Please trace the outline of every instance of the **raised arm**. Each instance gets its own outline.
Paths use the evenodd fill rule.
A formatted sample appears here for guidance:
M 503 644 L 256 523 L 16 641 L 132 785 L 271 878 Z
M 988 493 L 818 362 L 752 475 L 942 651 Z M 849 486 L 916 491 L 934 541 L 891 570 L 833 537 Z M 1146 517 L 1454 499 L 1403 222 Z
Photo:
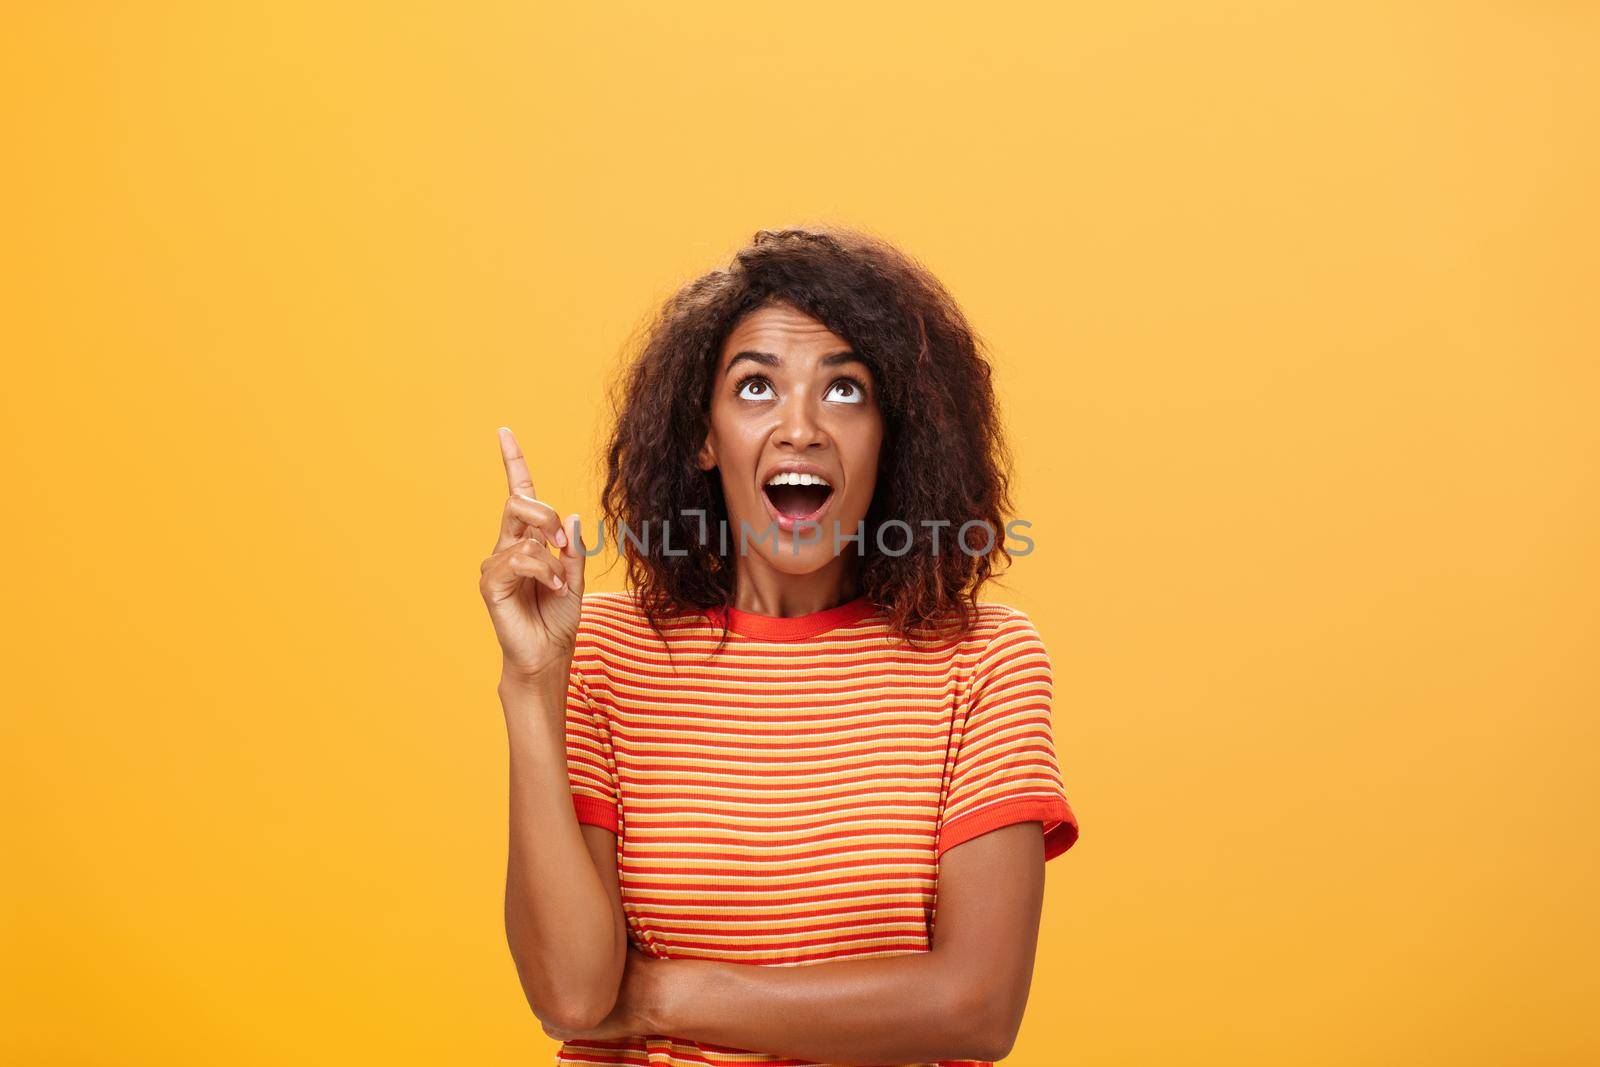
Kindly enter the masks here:
M 529 1005 L 543 1022 L 564 1026 L 589 1026 L 607 1016 L 617 999 L 627 952 L 626 927 L 614 879 L 607 883 L 594 858 L 614 837 L 599 829 L 590 838 L 577 822 L 568 774 L 566 748 L 566 711 L 583 585 L 584 556 L 573 516 L 564 527 L 553 509 L 537 499 L 526 464 L 512 432 L 501 429 L 501 450 L 510 490 L 494 552 L 482 562 L 480 587 L 503 652 L 499 691 L 509 742 L 509 836 L 505 899 L 505 925 L 508 943 Z

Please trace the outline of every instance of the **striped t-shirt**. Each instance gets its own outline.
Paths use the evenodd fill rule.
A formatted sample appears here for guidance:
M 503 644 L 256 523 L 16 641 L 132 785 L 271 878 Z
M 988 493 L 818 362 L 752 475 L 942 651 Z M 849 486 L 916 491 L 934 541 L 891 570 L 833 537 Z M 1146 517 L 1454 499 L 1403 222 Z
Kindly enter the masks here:
M 1001 604 L 981 604 L 971 633 L 938 646 L 893 645 L 885 614 L 864 597 L 805 616 L 782 618 L 729 610 L 729 642 L 714 656 L 723 613 L 683 613 L 664 621 L 665 641 L 653 631 L 631 592 L 584 595 L 568 690 L 566 719 L 569 777 L 577 820 L 616 832 L 620 889 L 631 941 L 647 955 L 785 966 L 929 951 L 940 860 L 943 851 L 1002 825 L 1041 821 L 1047 861 L 1067 850 L 1079 834 L 1052 743 L 1050 665 L 1038 633 L 1026 614 Z M 801 1064 L 807 1062 L 660 1035 L 621 1040 L 563 1043 L 557 1064 Z

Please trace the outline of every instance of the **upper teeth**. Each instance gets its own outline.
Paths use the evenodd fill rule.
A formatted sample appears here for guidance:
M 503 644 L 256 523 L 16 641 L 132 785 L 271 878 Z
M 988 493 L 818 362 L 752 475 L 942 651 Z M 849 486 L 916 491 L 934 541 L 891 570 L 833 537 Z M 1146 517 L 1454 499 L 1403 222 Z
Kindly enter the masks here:
M 770 478 L 766 485 L 793 485 L 797 486 L 818 485 L 831 488 L 830 483 L 818 476 L 806 473 L 790 473 L 778 473 Z

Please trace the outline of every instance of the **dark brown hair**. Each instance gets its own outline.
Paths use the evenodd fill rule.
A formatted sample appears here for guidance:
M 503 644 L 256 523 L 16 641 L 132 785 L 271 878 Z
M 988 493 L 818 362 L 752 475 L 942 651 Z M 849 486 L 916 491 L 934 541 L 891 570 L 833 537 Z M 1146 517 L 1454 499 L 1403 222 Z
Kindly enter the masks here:
M 701 471 L 694 459 L 707 434 L 713 380 L 726 337 L 743 316 L 767 304 L 784 303 L 811 316 L 850 343 L 872 372 L 885 429 L 877 483 L 859 548 L 858 591 L 887 612 L 892 630 L 909 641 L 921 630 L 969 632 L 980 588 L 1010 556 L 1004 545 L 1011 462 L 1000 424 L 989 364 L 980 341 L 951 295 L 923 265 L 883 240 L 859 231 L 827 227 L 759 232 L 726 266 L 687 283 L 653 314 L 625 374 L 610 389 L 615 422 L 606 449 L 602 512 L 610 529 L 652 530 L 648 551 L 619 536 L 629 581 L 658 634 L 664 617 L 733 604 L 737 534 L 728 537 L 729 553 L 719 552 L 719 523 L 730 522 L 717 471 Z M 895 518 L 911 526 L 911 549 L 896 557 L 878 551 L 878 526 Z M 969 529 L 966 551 L 956 542 L 957 532 L 969 520 L 983 520 L 989 527 Z M 905 540 L 905 531 L 895 528 L 883 540 L 894 550 Z M 922 522 L 941 520 L 938 554 L 930 549 L 934 532 Z M 672 556 L 662 552 L 663 519 L 671 526 Z M 686 509 L 703 509 L 707 533 L 702 544 L 701 520 Z

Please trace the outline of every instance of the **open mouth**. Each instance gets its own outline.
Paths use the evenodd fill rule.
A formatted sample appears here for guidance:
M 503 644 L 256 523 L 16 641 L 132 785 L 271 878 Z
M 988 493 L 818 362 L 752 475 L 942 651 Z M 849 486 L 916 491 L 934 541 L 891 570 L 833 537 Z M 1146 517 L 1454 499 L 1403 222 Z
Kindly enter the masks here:
M 813 474 L 781 473 L 772 477 L 762 489 L 781 527 L 789 529 L 794 521 L 812 519 L 825 508 L 833 493 L 833 488 L 825 479 Z

